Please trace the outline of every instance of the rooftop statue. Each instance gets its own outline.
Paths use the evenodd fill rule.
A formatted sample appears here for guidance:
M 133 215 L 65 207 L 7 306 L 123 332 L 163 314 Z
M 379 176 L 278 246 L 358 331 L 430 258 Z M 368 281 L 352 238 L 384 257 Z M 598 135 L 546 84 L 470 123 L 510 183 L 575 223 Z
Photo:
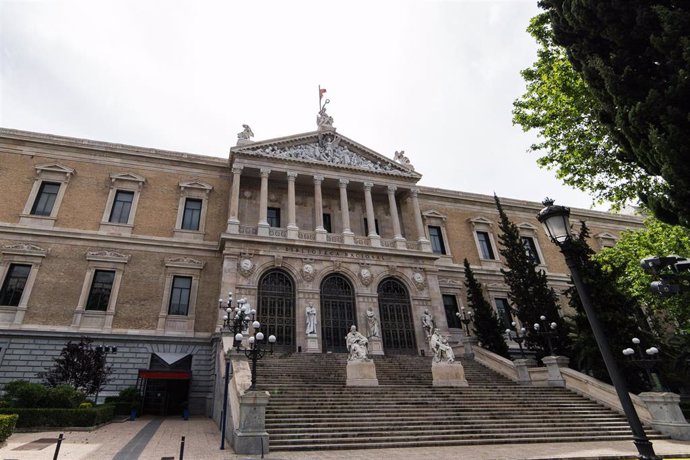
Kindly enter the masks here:
M 329 101 L 328 98 L 319 111 L 317 117 L 317 124 L 318 130 L 333 130 L 333 117 L 332 117 L 326 113 L 326 105 Z
M 244 145 L 252 142 L 251 139 L 254 135 L 253 131 L 251 129 L 248 124 L 243 124 L 243 131 L 237 134 L 238 142 L 237 140 L 237 145 Z
M 399 164 L 409 170 L 414 171 L 414 168 L 409 159 L 406 155 L 405 157 L 404 149 L 400 151 L 395 151 L 394 156 L 394 161 L 398 162 Z

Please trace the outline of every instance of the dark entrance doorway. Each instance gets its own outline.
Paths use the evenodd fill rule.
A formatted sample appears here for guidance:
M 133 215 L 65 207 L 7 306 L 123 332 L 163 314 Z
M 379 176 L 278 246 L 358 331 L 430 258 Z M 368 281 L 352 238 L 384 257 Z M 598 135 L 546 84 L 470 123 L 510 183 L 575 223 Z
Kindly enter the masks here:
M 408 291 L 401 282 L 393 278 L 387 278 L 378 285 L 378 300 L 381 319 L 381 327 L 383 346 L 386 354 L 417 354 L 416 344 L 411 311 L 411 305 Z
M 337 274 L 331 274 L 322 281 L 320 290 L 321 312 L 322 352 L 347 352 L 345 337 L 352 325 L 357 325 L 355 311 L 354 290 L 351 283 L 344 276 Z
M 146 370 L 140 370 L 138 376 L 143 392 L 142 414 L 167 416 L 168 415 L 181 416 L 188 405 L 190 382 L 192 375 L 191 370 L 192 356 L 188 355 L 170 364 L 154 353 L 151 358 L 150 368 Z
M 272 334 L 277 338 L 275 349 L 279 351 L 295 351 L 295 297 L 294 284 L 291 277 L 281 270 L 271 270 L 263 275 L 259 282 L 257 319 L 262 325 L 261 329 L 266 337 Z

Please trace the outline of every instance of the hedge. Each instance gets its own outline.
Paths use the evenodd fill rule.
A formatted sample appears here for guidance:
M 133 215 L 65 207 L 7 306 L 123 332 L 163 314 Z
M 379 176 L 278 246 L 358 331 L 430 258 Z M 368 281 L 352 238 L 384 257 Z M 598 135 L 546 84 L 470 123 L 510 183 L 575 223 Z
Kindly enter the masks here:
M 19 417 L 16 424 L 16 428 L 51 427 L 86 427 L 95 426 L 112 420 L 114 413 L 114 407 L 109 405 L 105 405 L 92 408 L 65 409 L 43 408 L 26 409 L 24 408 L 0 409 L 0 414 L 17 414 Z
M 9 414 L 7 415 L 0 415 L 0 443 L 4 442 L 8 437 L 12 434 L 18 419 L 18 415 L 14 414 Z

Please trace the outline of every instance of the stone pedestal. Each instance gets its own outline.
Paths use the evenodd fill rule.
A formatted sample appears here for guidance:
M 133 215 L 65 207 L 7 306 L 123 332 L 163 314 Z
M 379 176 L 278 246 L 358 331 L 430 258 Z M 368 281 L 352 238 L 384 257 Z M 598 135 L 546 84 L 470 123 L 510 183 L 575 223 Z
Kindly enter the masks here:
M 465 377 L 463 365 L 458 362 L 451 363 L 445 362 L 441 362 L 437 363 L 432 363 L 433 386 L 446 387 L 465 387 L 469 385 Z
M 290 239 L 298 239 L 299 229 L 297 226 L 293 226 L 289 225 L 287 227 L 287 238 Z
M 368 340 L 368 347 L 370 355 L 384 355 L 383 347 L 381 338 L 377 337 L 369 337 Z
M 240 396 L 239 427 L 233 433 L 233 450 L 239 454 L 257 454 L 269 452 L 269 436 L 265 429 L 265 410 L 269 400 L 269 396 L 268 392 L 262 391 L 250 391 Z
M 228 233 L 234 234 L 238 234 L 239 232 L 239 228 L 240 224 L 239 220 L 231 220 L 233 219 L 229 220 L 228 219 L 226 231 Z
M 542 361 L 547 368 L 548 376 L 548 385 L 551 386 L 561 387 L 565 387 L 565 381 L 562 376 L 560 370 L 561 367 L 567 367 L 569 362 L 569 358 L 562 356 L 547 356 L 542 359 Z
M 349 232 L 345 232 L 345 230 L 342 234 L 343 236 L 343 240 L 344 244 L 354 245 L 354 233 L 350 231 Z
M 378 386 L 378 382 L 375 365 L 372 360 L 366 359 L 368 360 L 352 360 L 347 362 L 347 375 L 346 386 Z
M 309 353 L 320 353 L 319 342 L 318 338 L 317 338 L 316 334 L 309 334 L 308 336 L 307 334 L 306 345 L 306 352 Z
M 318 242 L 326 242 L 327 240 L 327 232 L 325 229 L 321 228 L 317 228 L 315 231 L 315 240 Z
M 535 360 L 531 358 L 527 358 L 523 359 L 518 359 L 514 360 L 514 363 L 517 374 L 517 384 L 527 385 L 531 384 L 531 380 L 528 369 L 530 367 L 536 367 L 537 364 Z
M 679 395 L 668 392 L 661 393 L 653 392 L 646 392 L 639 395 L 647 407 L 652 417 L 651 425 L 655 429 L 675 440 L 690 440 L 690 425 L 685 419 L 679 405 L 680 399 Z
M 258 223 L 257 228 L 257 235 L 260 236 L 269 236 L 269 228 L 270 228 L 269 224 Z
M 464 347 L 464 358 L 469 359 L 474 359 L 474 353 L 472 348 L 478 343 L 478 338 L 470 336 L 463 336 L 460 340 Z

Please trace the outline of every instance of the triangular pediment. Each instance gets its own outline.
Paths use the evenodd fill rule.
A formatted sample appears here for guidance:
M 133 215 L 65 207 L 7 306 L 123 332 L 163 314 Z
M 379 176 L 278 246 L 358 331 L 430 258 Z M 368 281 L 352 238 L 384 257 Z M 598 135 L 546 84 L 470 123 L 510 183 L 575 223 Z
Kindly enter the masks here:
M 209 184 L 199 180 L 194 179 L 189 181 L 183 181 L 179 182 L 179 186 L 182 190 L 187 189 L 197 189 L 209 192 L 213 189 L 213 186 Z
M 421 175 L 411 170 L 410 166 L 405 166 L 350 139 L 333 131 L 317 131 L 308 133 L 246 144 L 230 148 L 231 155 L 272 158 L 299 163 L 309 163 L 339 168 L 419 179 Z
M 147 180 L 142 176 L 136 174 L 128 172 L 123 172 L 121 173 L 111 173 L 110 175 L 111 181 L 115 182 L 115 181 L 119 180 L 124 181 L 129 181 L 134 182 L 143 183 Z
M 35 168 L 38 173 L 46 172 L 61 173 L 67 176 L 72 175 L 75 171 L 74 169 L 63 165 L 59 163 L 48 163 L 46 164 L 36 165 Z

